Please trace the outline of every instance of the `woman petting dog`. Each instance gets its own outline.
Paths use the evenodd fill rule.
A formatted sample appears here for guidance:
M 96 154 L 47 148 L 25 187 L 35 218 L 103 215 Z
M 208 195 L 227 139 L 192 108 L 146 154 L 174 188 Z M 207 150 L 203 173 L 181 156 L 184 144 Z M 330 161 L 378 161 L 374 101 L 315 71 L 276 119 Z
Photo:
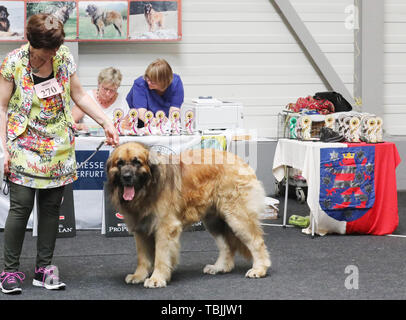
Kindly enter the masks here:
M 65 35 L 62 22 L 51 15 L 41 13 L 30 17 L 27 23 L 26 32 L 28 43 L 8 54 L 0 67 L 0 135 L 4 151 L 4 173 L 10 181 L 10 208 L 4 230 L 4 269 L 0 276 L 2 293 L 21 293 L 21 286 L 25 276 L 19 269 L 21 252 L 28 220 L 34 205 L 35 194 L 38 193 L 38 229 L 37 252 L 33 285 L 53 290 L 65 288 L 65 284 L 59 279 L 57 266 L 51 265 L 59 223 L 59 212 L 65 185 L 72 183 L 77 179 L 76 172 L 75 146 L 72 128 L 74 123 L 70 107 L 71 98 L 80 109 L 104 128 L 107 144 L 117 145 L 119 141 L 118 133 L 112 122 L 98 105 L 83 89 L 76 72 L 76 66 L 68 48 L 63 45 Z
M 180 111 L 180 108 L 184 100 L 184 93 L 183 84 L 179 75 L 173 73 L 172 68 L 166 60 L 162 59 L 157 59 L 148 66 L 143 76 L 138 77 L 134 82 L 132 87 L 126 98 L 130 108 L 136 108 L 138 112 L 139 118 L 138 127 L 144 127 L 145 118 L 145 114 L 147 111 L 151 111 L 155 114 L 156 112 L 162 110 L 168 118 L 171 112 L 175 110 Z

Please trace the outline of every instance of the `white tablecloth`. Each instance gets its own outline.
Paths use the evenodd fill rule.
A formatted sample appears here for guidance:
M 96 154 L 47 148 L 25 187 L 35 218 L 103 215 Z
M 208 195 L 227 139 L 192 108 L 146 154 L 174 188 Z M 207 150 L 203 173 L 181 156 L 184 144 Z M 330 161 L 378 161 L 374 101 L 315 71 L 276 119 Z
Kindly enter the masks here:
M 306 180 L 308 189 L 307 202 L 310 209 L 310 213 L 315 222 L 315 233 L 322 235 L 328 232 L 345 233 L 345 222 L 339 222 L 325 214 L 321 214 L 322 210 L 319 204 L 320 178 L 320 148 L 345 148 L 348 146 L 343 143 L 329 143 L 309 141 L 302 141 L 287 139 L 279 139 L 277 145 L 273 165 L 273 173 L 276 179 L 280 182 L 284 177 L 284 166 L 289 166 L 298 169 L 302 171 L 302 175 Z M 311 227 L 310 227 L 304 232 L 311 233 Z

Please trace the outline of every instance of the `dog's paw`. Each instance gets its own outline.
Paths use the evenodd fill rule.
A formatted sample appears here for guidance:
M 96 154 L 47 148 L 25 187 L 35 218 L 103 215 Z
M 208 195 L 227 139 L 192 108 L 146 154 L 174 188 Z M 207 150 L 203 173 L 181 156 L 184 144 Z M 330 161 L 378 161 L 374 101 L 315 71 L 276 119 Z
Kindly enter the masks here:
M 163 279 L 158 278 L 154 277 L 150 277 L 144 281 L 144 287 L 149 288 L 161 288 L 166 287 L 167 284 L 165 280 Z
M 204 269 L 203 268 L 203 273 L 207 274 L 211 274 L 213 275 L 219 273 L 227 273 L 231 271 L 233 269 L 234 265 L 235 264 L 231 264 L 223 266 L 211 265 L 206 265 Z
M 140 276 L 135 273 L 133 274 L 128 274 L 125 279 L 125 282 L 128 284 L 136 284 L 144 282 L 144 281 L 146 278 L 146 276 Z
M 207 274 L 211 274 L 214 275 L 218 273 L 225 273 L 230 272 L 233 268 L 233 266 L 222 266 L 222 267 L 214 265 L 206 265 L 204 269 L 203 268 L 203 273 Z
M 206 265 L 203 270 L 203 273 L 207 274 L 211 274 L 213 275 L 218 273 L 219 271 L 216 267 L 215 265 Z
M 258 278 L 265 277 L 266 275 L 266 268 L 253 268 L 249 270 L 248 270 L 245 276 L 245 277 L 252 278 Z

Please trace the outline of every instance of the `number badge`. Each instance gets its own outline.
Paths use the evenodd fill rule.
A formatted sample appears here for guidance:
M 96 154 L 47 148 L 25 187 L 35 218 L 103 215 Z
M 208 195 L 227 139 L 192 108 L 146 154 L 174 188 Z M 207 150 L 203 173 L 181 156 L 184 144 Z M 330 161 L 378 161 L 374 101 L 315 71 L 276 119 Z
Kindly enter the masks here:
M 43 82 L 34 86 L 34 89 L 37 95 L 40 99 L 43 99 L 62 93 L 62 88 L 56 80 L 57 79 L 53 78 L 51 79 Z

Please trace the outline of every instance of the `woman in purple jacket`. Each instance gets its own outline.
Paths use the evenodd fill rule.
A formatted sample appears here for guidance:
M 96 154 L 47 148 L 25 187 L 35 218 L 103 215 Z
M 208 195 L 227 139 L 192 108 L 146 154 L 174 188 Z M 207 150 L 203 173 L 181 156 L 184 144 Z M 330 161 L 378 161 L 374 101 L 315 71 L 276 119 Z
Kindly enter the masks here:
M 130 108 L 134 108 L 138 110 L 139 120 L 138 127 L 144 127 L 145 113 L 148 111 L 152 111 L 155 115 L 157 111 L 163 110 L 168 118 L 172 111 L 176 110 L 180 111 L 180 108 L 184 100 L 184 93 L 183 84 L 178 74 L 173 74 L 172 69 L 166 60 L 162 59 L 157 59 L 148 66 L 144 75 L 136 79 L 126 99 Z

